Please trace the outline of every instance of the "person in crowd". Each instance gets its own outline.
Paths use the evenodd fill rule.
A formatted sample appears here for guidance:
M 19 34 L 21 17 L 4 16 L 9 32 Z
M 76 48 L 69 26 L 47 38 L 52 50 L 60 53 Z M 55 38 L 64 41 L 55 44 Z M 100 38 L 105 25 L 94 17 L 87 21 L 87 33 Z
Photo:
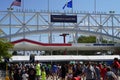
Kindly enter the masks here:
M 14 68 L 13 64 L 10 64 L 9 69 L 9 76 L 10 80 L 14 80 L 13 79 Z
M 49 78 L 52 74 L 51 68 L 52 68 L 51 64 L 46 64 L 46 65 L 45 69 L 47 78 Z
M 112 64 L 113 71 L 117 76 L 118 78 L 119 76 L 120 64 L 118 58 L 114 58 L 113 65 Z
M 29 69 L 28 70 L 29 80 L 35 80 L 36 72 L 35 68 L 34 70 L 34 66 L 35 65 L 31 64 Z
M 82 69 L 83 71 L 81 64 L 79 63 L 75 65 L 77 66 L 76 67 L 74 77 L 80 76 L 82 73 Z
M 100 72 L 102 80 L 105 80 L 105 76 L 107 71 L 107 65 L 105 64 L 100 64 L 102 63 L 99 64 Z
M 13 76 L 14 80 L 22 80 L 22 78 L 21 69 L 20 69 L 18 64 L 16 64 L 15 67 Z
M 61 71 L 61 76 L 62 80 L 66 80 L 65 79 L 67 72 L 67 68 L 66 64 L 62 64 L 61 66 L 61 70 L 60 73 Z
M 91 63 L 92 62 L 88 62 L 86 67 L 83 72 L 82 75 L 85 75 L 86 79 L 87 80 L 96 80 L 96 73 L 94 68 Z
M 41 67 L 39 61 L 36 61 L 36 67 L 35 65 L 36 75 L 36 80 L 40 80 L 41 76 Z
M 98 63 L 94 63 L 94 67 L 96 74 L 96 80 L 101 80 L 100 69 L 97 64 Z
M 73 76 L 73 65 L 72 64 L 68 64 L 68 69 L 67 80 L 72 80 Z
M 57 76 L 58 70 L 58 66 L 55 64 L 53 64 L 52 68 L 52 72 L 53 80 L 54 80 L 55 77 L 57 80 L 58 74 Z
M 74 65 L 75 67 L 74 76 L 73 74 L 73 79 L 71 80 L 81 80 L 81 76 L 83 68 L 82 67 L 80 63 L 78 63 Z
M 41 77 L 42 79 L 40 80 L 46 80 L 46 72 L 44 67 L 42 67 L 41 72 Z
M 119 80 L 115 74 L 111 69 L 111 67 L 107 67 L 107 71 L 105 76 L 105 80 Z
M 29 76 L 27 71 L 24 71 L 22 75 L 22 80 L 28 80 L 28 78 Z

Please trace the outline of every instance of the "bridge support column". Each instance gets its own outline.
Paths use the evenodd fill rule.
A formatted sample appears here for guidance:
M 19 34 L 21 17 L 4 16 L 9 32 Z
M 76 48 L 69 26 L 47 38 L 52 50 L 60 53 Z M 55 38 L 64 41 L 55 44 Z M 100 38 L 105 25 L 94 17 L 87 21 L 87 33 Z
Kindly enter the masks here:
M 9 11 L 9 18 L 10 16 L 9 21 L 9 36 L 10 34 L 9 39 L 10 43 L 11 41 L 11 11 Z
M 73 37 L 74 43 L 77 43 L 78 37 L 78 32 L 76 32 Z
M 53 53 L 53 50 L 50 51 L 52 56 Z
M 49 43 L 52 43 L 52 33 L 51 31 L 48 37 Z
M 102 36 L 97 36 L 96 39 L 96 43 L 102 43 Z

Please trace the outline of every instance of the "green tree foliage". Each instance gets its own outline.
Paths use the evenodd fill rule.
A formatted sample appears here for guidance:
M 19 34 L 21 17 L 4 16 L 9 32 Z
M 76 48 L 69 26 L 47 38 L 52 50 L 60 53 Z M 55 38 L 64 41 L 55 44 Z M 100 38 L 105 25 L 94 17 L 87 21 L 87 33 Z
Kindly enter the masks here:
M 10 58 L 12 56 L 9 52 L 11 51 L 9 50 L 13 48 L 13 44 L 12 44 L 6 40 L 4 39 L 0 39 L 0 60 L 1 62 L 2 58 Z
M 77 41 L 79 42 L 77 43 L 96 43 L 96 36 L 80 36 Z M 98 51 L 78 51 L 78 54 L 83 55 L 94 55 L 95 53 L 95 56 Z M 107 43 L 108 41 L 103 39 L 102 42 L 103 43 Z M 101 51 L 100 50 L 100 52 L 101 52 Z
M 82 36 L 78 38 L 78 43 L 95 43 L 96 41 L 96 37 L 94 36 Z

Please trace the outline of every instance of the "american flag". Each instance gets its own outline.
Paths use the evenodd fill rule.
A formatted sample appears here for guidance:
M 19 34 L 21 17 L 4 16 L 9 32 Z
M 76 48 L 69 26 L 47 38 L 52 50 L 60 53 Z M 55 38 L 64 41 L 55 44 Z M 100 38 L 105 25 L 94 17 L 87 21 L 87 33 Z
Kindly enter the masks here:
M 21 0 L 16 0 L 12 2 L 11 6 L 21 6 Z

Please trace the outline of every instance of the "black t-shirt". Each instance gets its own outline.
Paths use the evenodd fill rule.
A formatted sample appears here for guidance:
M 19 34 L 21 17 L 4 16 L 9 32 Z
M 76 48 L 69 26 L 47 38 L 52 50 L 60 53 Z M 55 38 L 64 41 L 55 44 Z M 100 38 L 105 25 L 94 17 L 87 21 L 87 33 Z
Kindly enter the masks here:
M 29 80 L 35 80 L 35 76 L 36 72 L 34 68 L 29 68 L 28 72 L 29 76 Z

